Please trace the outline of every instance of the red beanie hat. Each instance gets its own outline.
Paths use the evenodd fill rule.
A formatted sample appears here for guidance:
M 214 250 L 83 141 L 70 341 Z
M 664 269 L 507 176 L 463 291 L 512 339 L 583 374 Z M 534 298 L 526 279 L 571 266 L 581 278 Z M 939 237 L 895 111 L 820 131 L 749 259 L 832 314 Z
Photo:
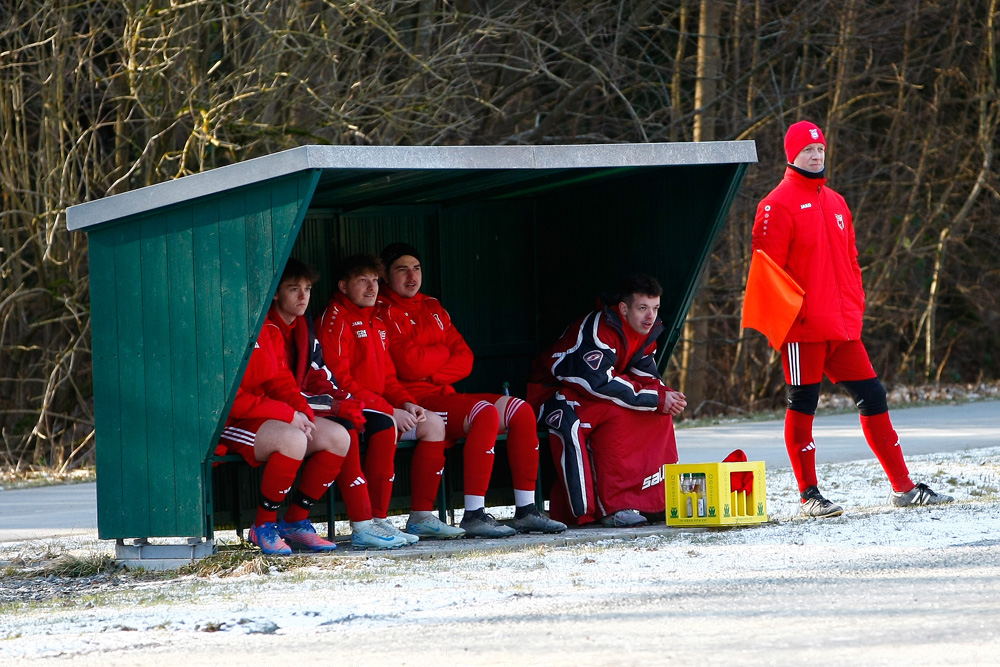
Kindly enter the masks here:
M 812 122 L 803 120 L 793 124 L 789 127 L 784 140 L 784 147 L 788 163 L 792 163 L 801 151 L 808 145 L 814 143 L 821 143 L 826 149 L 826 142 L 823 134 L 820 128 Z

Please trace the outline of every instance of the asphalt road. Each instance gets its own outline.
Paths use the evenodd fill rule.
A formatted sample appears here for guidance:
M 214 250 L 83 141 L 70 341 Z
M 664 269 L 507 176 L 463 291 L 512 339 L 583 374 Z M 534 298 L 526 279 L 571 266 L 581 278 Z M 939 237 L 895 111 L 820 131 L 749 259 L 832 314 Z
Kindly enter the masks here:
M 0 491 L 0 542 L 7 542 L 93 534 L 97 531 L 96 483 L 81 484 Z M 892 415 L 905 454 L 911 455 L 1000 446 L 1000 401 L 984 401 L 955 405 L 943 405 L 893 410 Z M 735 448 L 742 448 L 751 460 L 763 460 L 768 468 L 788 467 L 788 461 L 783 442 L 783 424 L 780 420 L 678 429 L 677 436 L 680 463 L 688 463 L 721 460 Z M 817 417 L 814 427 L 818 463 L 860 460 L 873 458 L 861 434 L 856 413 Z

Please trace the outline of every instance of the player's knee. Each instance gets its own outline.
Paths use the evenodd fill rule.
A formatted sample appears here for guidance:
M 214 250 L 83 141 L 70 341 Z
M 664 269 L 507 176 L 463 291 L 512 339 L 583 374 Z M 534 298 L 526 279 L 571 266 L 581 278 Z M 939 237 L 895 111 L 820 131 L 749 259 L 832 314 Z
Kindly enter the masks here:
M 332 453 L 338 456 L 346 456 L 351 446 L 351 439 L 350 434 L 344 426 L 338 423 L 330 422 L 332 427 L 328 441 L 327 449 Z
M 511 428 L 518 428 L 535 429 L 536 419 L 535 413 L 530 405 L 524 401 L 512 396 L 504 407 L 502 423 L 508 431 Z
M 499 420 L 499 414 L 494 404 L 487 401 L 480 400 L 473 405 L 469 412 L 468 421 L 470 426 L 475 423 L 481 423 L 492 424 L 495 430 Z
M 429 410 L 425 410 L 425 420 L 417 424 L 417 439 L 434 441 L 443 440 L 445 436 L 445 425 L 443 419 L 435 412 Z
M 788 409 L 808 415 L 815 415 L 818 404 L 821 383 L 819 383 L 804 385 L 789 385 L 786 394 Z
M 291 426 L 284 433 L 276 449 L 280 453 L 292 459 L 301 460 L 305 457 L 308 445 L 308 438 L 304 432 Z
M 862 416 L 874 416 L 888 412 L 887 395 L 886 390 L 878 378 L 874 377 L 866 380 L 854 381 L 843 381 L 839 384 L 849 393 Z

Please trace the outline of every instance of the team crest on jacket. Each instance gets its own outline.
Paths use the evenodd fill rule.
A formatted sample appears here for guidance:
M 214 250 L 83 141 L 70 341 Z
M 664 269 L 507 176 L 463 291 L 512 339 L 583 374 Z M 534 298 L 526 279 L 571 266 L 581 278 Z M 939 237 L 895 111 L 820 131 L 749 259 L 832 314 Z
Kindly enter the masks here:
M 843 230 L 845 229 L 844 219 L 843 214 L 835 214 L 835 218 L 840 229 Z
M 603 352 L 598 350 L 594 350 L 584 355 L 583 358 L 589 367 L 596 371 L 598 369 L 603 358 Z
M 563 410 L 559 409 L 550 414 L 545 421 L 551 428 L 556 429 L 560 427 L 563 414 Z

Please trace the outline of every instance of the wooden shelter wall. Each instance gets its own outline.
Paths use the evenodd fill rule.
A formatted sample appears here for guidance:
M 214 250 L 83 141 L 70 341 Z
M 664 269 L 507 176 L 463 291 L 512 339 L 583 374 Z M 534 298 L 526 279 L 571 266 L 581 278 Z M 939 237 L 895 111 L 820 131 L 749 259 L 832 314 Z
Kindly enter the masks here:
M 98 471 L 99 535 L 104 538 L 204 535 L 206 494 L 201 466 L 213 450 L 274 289 L 275 274 L 284 264 L 316 181 L 316 173 L 305 173 L 159 211 L 90 232 L 92 322 Z

